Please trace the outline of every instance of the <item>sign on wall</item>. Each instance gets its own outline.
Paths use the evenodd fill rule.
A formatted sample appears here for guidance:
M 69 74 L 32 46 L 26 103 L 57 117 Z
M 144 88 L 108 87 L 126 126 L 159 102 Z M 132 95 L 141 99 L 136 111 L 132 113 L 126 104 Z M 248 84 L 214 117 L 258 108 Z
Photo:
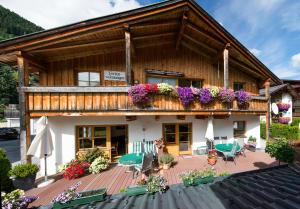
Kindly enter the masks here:
M 125 72 L 119 71 L 104 71 L 104 80 L 117 81 L 126 81 Z

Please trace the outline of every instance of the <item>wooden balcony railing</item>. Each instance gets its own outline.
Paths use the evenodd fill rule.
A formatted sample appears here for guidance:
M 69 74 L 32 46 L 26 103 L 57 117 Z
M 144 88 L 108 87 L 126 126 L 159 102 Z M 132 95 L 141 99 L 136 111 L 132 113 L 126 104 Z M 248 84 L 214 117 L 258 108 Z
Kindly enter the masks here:
M 221 102 L 217 101 L 213 104 L 209 106 L 205 106 L 195 102 L 187 109 L 184 108 L 178 98 L 169 97 L 169 96 L 158 95 L 153 98 L 148 107 L 140 108 L 132 104 L 131 100 L 127 92 L 129 87 L 24 87 L 23 89 L 28 96 L 29 105 L 28 108 L 30 112 L 109 112 L 124 112 L 128 113 L 133 112 L 187 112 L 236 111 L 234 112 L 250 112 L 265 113 L 268 107 L 266 99 L 263 97 L 253 97 L 248 107 L 244 109 L 240 109 L 235 101 L 230 109 L 224 106 Z

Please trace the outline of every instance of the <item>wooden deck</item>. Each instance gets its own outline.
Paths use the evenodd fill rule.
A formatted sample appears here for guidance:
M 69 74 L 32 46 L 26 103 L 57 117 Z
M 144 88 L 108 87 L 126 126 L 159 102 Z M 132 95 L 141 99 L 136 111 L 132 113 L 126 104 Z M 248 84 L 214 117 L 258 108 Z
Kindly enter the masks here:
M 142 177 L 140 176 L 134 179 L 132 177 L 132 173 L 126 173 L 124 167 L 115 166 L 106 171 L 96 175 L 92 174 L 85 176 L 79 179 L 71 180 L 66 180 L 62 178 L 47 187 L 33 189 L 26 192 L 27 195 L 36 195 L 40 198 L 34 202 L 33 206 L 49 204 L 52 198 L 70 186 L 80 181 L 81 181 L 80 191 L 89 190 L 104 187 L 108 189 L 108 194 L 112 194 L 119 193 L 120 189 L 136 183 Z M 237 160 L 236 166 L 233 162 L 224 163 L 223 159 L 218 159 L 217 163 L 214 167 L 217 173 L 224 172 L 235 173 L 264 168 L 279 165 L 274 158 L 269 157 L 269 155 L 262 151 L 252 152 L 246 152 L 246 157 L 240 156 Z M 185 171 L 193 169 L 204 169 L 210 167 L 207 163 L 207 156 L 181 156 L 176 158 L 176 163 L 170 170 L 164 171 L 159 171 L 159 173 L 167 178 L 169 185 L 180 183 L 182 183 L 178 175 Z

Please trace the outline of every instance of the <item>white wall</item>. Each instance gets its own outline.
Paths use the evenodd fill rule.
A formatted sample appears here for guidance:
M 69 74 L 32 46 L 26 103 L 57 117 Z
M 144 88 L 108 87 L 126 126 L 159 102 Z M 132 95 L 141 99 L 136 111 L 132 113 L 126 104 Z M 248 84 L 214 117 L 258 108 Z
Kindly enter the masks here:
M 206 145 L 205 134 L 208 120 L 196 119 L 192 116 L 187 116 L 185 120 L 180 120 L 176 119 L 176 116 L 162 116 L 156 121 L 154 116 L 138 116 L 137 120 L 129 122 L 125 120 L 125 117 L 85 117 L 80 116 L 76 117 L 49 117 L 50 131 L 55 149 L 52 155 L 48 157 L 48 173 L 52 174 L 56 173 L 57 167 L 62 164 L 70 161 L 75 158 L 75 125 L 93 125 L 128 124 L 129 152 L 131 152 L 131 145 L 133 141 L 152 140 L 162 137 L 162 123 L 181 123 L 192 122 L 193 142 L 192 146 L 193 150 L 202 145 Z M 255 136 L 258 140 L 258 146 L 260 143 L 260 139 L 259 116 L 232 116 L 227 119 L 214 119 L 214 130 L 215 136 L 227 136 L 231 142 L 233 139 L 233 121 L 242 120 L 246 120 L 246 130 L 247 128 L 246 136 Z M 44 170 L 43 159 L 41 162 L 41 170 Z

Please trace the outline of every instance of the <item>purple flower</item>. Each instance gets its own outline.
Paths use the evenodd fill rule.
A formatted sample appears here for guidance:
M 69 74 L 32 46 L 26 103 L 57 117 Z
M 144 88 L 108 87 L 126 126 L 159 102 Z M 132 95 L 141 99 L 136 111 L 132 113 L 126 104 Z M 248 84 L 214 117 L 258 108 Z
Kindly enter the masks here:
M 192 91 L 191 88 L 187 87 L 178 87 L 177 90 L 179 98 L 182 103 L 185 107 L 188 107 L 193 100 L 194 100 L 194 96 Z
M 196 96 L 200 95 L 201 89 L 193 87 L 190 87 L 192 91 L 192 93 Z
M 203 88 L 202 90 L 201 88 L 200 94 L 200 98 L 199 96 L 200 103 L 205 104 L 207 104 L 213 101 L 213 98 L 211 93 L 209 89 L 205 88 Z
M 221 102 L 225 103 L 229 103 L 233 102 L 233 101 L 235 97 L 234 91 L 232 89 L 228 89 L 224 88 L 225 89 L 221 89 L 219 93 L 219 95 Z
M 147 103 L 149 100 L 148 92 L 144 85 L 143 84 L 139 84 L 134 86 L 133 86 L 129 89 L 128 93 L 130 97 L 131 97 L 134 104 L 140 104 Z
M 63 204 L 75 199 L 79 198 L 82 195 L 76 191 L 79 186 L 82 183 L 80 182 L 77 183 L 73 186 L 70 187 L 65 191 L 61 193 L 55 197 L 53 198 L 52 202 L 55 203 L 55 202 L 57 203 L 61 203 Z
M 290 104 L 286 103 L 279 103 L 277 104 L 279 111 L 288 111 L 290 107 Z
M 288 124 L 290 120 L 290 118 L 286 117 L 282 117 L 278 119 L 278 122 L 282 124 Z
M 237 100 L 239 105 L 244 105 L 248 103 L 251 99 L 251 97 L 249 93 L 244 91 L 245 90 L 240 90 L 235 93 L 236 95 Z

